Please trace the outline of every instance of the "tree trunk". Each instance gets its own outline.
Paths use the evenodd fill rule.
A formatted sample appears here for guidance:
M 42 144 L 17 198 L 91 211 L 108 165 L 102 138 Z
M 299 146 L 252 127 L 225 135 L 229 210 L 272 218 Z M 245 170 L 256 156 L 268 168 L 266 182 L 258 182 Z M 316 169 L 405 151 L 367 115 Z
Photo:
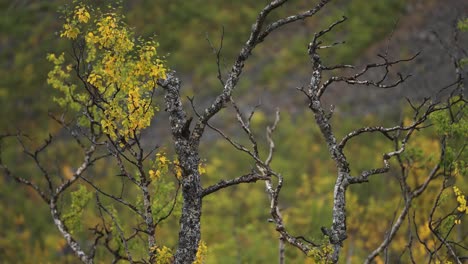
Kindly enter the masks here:
M 182 214 L 180 220 L 179 242 L 175 257 L 175 264 L 191 264 L 195 260 L 201 235 L 200 225 L 202 205 L 202 190 L 200 176 L 198 169 L 199 163 L 199 141 L 190 138 L 190 123 L 191 119 L 187 119 L 187 116 L 183 108 L 179 93 L 180 89 L 180 81 L 170 73 L 167 78 L 159 84 L 167 91 L 165 95 L 166 111 L 168 112 L 171 125 L 171 130 L 174 141 L 175 150 L 178 156 L 180 169 L 182 170 L 182 189 L 183 201 Z
M 183 203 L 182 214 L 180 220 L 179 242 L 177 251 L 175 257 L 175 264 L 187 264 L 192 263 L 195 259 L 201 235 L 200 225 L 202 204 L 201 194 L 200 177 L 197 171 L 196 173 L 184 177 L 183 182 Z

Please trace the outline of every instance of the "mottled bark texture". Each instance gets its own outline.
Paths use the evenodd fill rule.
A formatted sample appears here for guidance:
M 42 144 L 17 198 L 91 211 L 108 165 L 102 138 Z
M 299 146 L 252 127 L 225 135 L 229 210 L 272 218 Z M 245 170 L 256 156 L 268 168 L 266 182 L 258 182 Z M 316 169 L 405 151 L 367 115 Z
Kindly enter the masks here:
M 343 242 L 347 237 L 346 222 L 346 192 L 349 185 L 368 182 L 370 176 L 388 172 L 390 168 L 389 160 L 394 156 L 404 169 L 400 156 L 404 151 L 413 132 L 422 129 L 429 116 L 434 112 L 450 108 L 457 101 L 465 99 L 460 99 L 443 104 L 436 100 L 430 103 L 426 98 L 421 104 L 416 106 L 409 102 L 414 112 L 413 120 L 408 126 L 400 125 L 388 128 L 380 126 L 361 128 L 348 133 L 338 144 L 330 122 L 333 112 L 333 107 L 329 112 L 322 106 L 321 98 L 331 84 L 335 82 L 343 82 L 349 85 L 363 84 L 382 89 L 386 89 L 395 87 L 406 80 L 409 76 L 404 76 L 398 73 L 398 79 L 389 82 L 389 69 L 392 65 L 413 60 L 418 54 L 407 59 L 389 60 L 386 54 L 379 56 L 384 62 L 365 65 L 363 69 L 354 74 L 347 76 L 334 76 L 322 81 L 322 72 L 327 71 L 347 68 L 354 69 L 354 65 L 344 65 L 326 66 L 322 63 L 319 50 L 332 47 L 337 44 L 327 45 L 322 45 L 321 37 L 346 20 L 345 16 L 325 29 L 315 34 L 308 47 L 308 52 L 311 60 L 312 70 L 310 82 L 306 88 L 299 88 L 308 98 L 309 108 L 314 114 L 315 120 L 328 147 L 329 153 L 335 164 L 337 175 L 334 190 L 332 227 L 328 228 L 322 227 L 323 233 L 328 236 L 334 249 L 330 261 L 334 263 L 338 262 Z M 350 175 L 350 168 L 343 150 L 350 139 L 366 133 L 379 133 L 394 142 L 395 150 L 382 154 L 383 167 L 365 170 L 356 176 Z M 383 242 L 366 258 L 366 263 L 373 261 L 377 255 L 387 249 L 393 238 L 407 216 L 412 200 L 421 194 L 435 177 L 444 158 L 445 152 L 445 143 L 442 143 L 442 152 L 439 163 L 435 166 L 422 185 L 413 190 L 407 182 L 405 176 L 400 176 L 400 183 L 405 204 L 398 217 L 392 226 Z M 458 77 L 452 86 L 456 86 L 452 92 L 452 96 L 456 94 L 463 94 L 462 78 L 456 60 L 454 60 Z M 373 80 L 361 79 L 369 70 L 379 68 L 385 70 L 379 80 Z M 441 239 L 453 257 L 458 260 L 450 245 Z M 441 91 L 448 88 L 444 87 Z
M 334 250 L 332 258 L 333 262 L 337 263 L 341 247 L 343 246 L 342 242 L 346 239 L 346 189 L 348 186 L 348 180 L 350 171 L 348 162 L 342 150 L 337 146 L 337 142 L 327 115 L 315 93 L 317 90 L 318 85 L 311 88 L 312 93 L 310 96 L 311 101 L 309 107 L 313 111 L 317 125 L 318 125 L 328 147 L 330 155 L 334 161 L 338 171 L 333 194 L 334 194 L 333 203 L 333 221 L 331 229 L 324 228 L 324 233 L 330 238 L 330 243 L 334 246 Z
M 348 182 L 350 172 L 349 165 L 342 149 L 338 147 L 337 141 L 332 129 L 330 122 L 331 115 L 326 112 L 321 103 L 320 98 L 321 94 L 320 85 L 322 82 L 322 70 L 324 69 L 318 52 L 319 46 L 318 38 L 333 28 L 337 24 L 342 22 L 346 19 L 345 18 L 332 25 L 326 30 L 319 32 L 315 35 L 313 40 L 309 45 L 308 52 L 311 59 L 312 67 L 312 74 L 308 89 L 304 91 L 309 100 L 309 108 L 314 114 L 316 124 L 319 126 L 321 133 L 327 145 L 331 157 L 334 161 L 337 169 L 337 176 L 334 188 L 333 211 L 332 225 L 330 229 L 326 228 L 322 228 L 323 233 L 329 237 L 330 242 L 334 248 L 333 254 L 331 259 L 333 263 L 338 262 L 340 251 L 343 245 L 343 241 L 347 238 L 346 229 L 346 190 L 348 186 Z
M 180 220 L 179 242 L 177 251 L 175 255 L 175 263 L 192 263 L 195 259 L 201 235 L 200 230 L 200 222 L 202 206 L 202 190 L 198 168 L 199 164 L 198 141 L 192 140 L 190 138 L 189 124 L 180 97 L 180 83 L 179 79 L 170 74 L 167 79 L 160 84 L 165 89 L 165 93 L 166 110 L 169 114 L 172 135 L 174 142 L 176 152 L 178 156 L 180 169 L 182 170 L 182 191 L 183 199 L 182 214 Z
M 219 74 L 219 79 L 223 86 L 223 90 L 216 98 L 211 105 L 200 114 L 197 114 L 198 118 L 192 130 L 190 130 L 190 123 L 191 119 L 187 119 L 187 115 L 183 108 L 180 96 L 180 80 L 171 73 L 159 83 L 165 90 L 165 96 L 166 110 L 170 115 L 171 130 L 175 148 L 182 171 L 182 182 L 183 202 L 182 215 L 180 221 L 179 243 L 175 258 L 175 263 L 190 263 L 194 260 L 200 239 L 200 222 L 202 203 L 202 197 L 231 185 L 268 179 L 271 175 L 262 173 L 258 174 L 245 175 L 233 180 L 223 180 L 217 184 L 204 190 L 201 186 L 198 169 L 199 161 L 199 142 L 210 119 L 220 111 L 228 102 L 232 101 L 231 95 L 237 84 L 241 75 L 244 64 L 251 54 L 254 48 L 266 38 L 270 33 L 279 28 L 290 23 L 307 18 L 317 13 L 330 0 L 322 0 L 311 9 L 276 21 L 265 26 L 266 18 L 272 11 L 287 2 L 287 0 L 277 0 L 271 2 L 262 9 L 253 25 L 249 38 L 241 49 L 239 54 L 231 69 L 225 82 Z M 268 170 L 269 166 L 261 161 L 255 153 L 253 157 L 256 161 L 258 166 Z M 307 252 L 307 246 L 303 246 L 299 241 L 297 243 L 303 251 Z M 287 238 L 293 238 L 282 228 L 283 236 Z

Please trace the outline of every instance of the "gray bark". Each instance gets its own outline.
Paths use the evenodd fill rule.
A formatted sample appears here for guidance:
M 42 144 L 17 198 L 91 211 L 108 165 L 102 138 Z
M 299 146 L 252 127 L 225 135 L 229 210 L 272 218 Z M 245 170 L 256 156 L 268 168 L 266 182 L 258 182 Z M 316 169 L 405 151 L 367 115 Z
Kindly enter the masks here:
M 337 142 L 326 114 L 322 107 L 318 98 L 313 95 L 312 94 L 310 108 L 314 113 L 316 122 L 320 128 L 322 134 L 327 144 L 331 156 L 335 163 L 338 170 L 337 177 L 334 189 L 333 212 L 333 221 L 331 229 L 324 232 L 328 235 L 331 243 L 334 247 L 334 251 L 333 253 L 332 260 L 335 264 L 338 260 L 343 241 L 346 239 L 346 195 L 345 197 L 346 189 L 349 184 L 347 180 L 350 176 L 349 166 L 345 157 L 341 149 L 337 147 Z
M 167 79 L 161 83 L 166 92 L 165 96 L 166 110 L 170 116 L 171 131 L 175 145 L 175 149 L 179 160 L 179 165 L 182 171 L 182 187 L 183 201 L 182 214 L 180 220 L 179 242 L 175 257 L 175 263 L 192 263 L 195 259 L 201 235 L 200 230 L 200 223 L 202 204 L 202 190 L 198 168 L 199 163 L 198 142 L 190 140 L 189 122 L 183 109 L 179 93 L 180 89 L 180 82 L 176 77 L 169 75 Z
M 80 260 L 84 263 L 89 264 L 94 264 L 93 259 L 88 256 L 81 248 L 78 242 L 74 239 L 61 219 L 57 209 L 57 206 L 55 198 L 51 198 L 49 205 L 52 217 L 53 217 L 54 223 L 60 232 L 67 242 L 67 243 Z

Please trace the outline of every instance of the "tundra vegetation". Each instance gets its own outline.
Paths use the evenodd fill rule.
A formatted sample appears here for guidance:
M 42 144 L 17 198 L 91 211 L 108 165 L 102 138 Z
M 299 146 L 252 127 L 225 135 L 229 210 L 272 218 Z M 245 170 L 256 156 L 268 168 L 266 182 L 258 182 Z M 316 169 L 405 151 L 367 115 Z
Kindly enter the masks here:
M 288 0 L 274 0 L 259 8 L 256 13 L 247 12 L 252 24 L 239 38 L 244 40 L 238 48 L 232 64 L 228 67 L 223 57 L 224 30 L 217 41 L 208 39 L 213 55 L 213 81 L 204 83 L 215 87 L 213 100 L 207 103 L 187 93 L 181 78 L 161 51 L 158 42 L 168 36 L 141 37 L 127 24 L 121 8 L 111 6 L 99 8 L 80 1 L 64 9 L 59 37 L 68 43 L 68 47 L 46 55 L 52 67 L 47 76 L 48 87 L 55 90 L 53 99 L 62 111 L 48 114 L 53 123 L 51 132 L 43 142 L 23 131 L 4 131 L 0 136 L 0 159 L 2 198 L 18 201 L 26 199 L 18 196 L 19 190 L 33 201 L 17 208 L 2 203 L 4 215 L 13 218 L 14 222 L 2 222 L 0 256 L 9 262 L 29 262 L 33 260 L 93 263 L 237 263 L 241 262 L 348 263 L 462 263 L 468 259 L 466 193 L 468 189 L 466 165 L 467 112 L 463 81 L 466 59 L 456 57 L 449 46 L 446 52 L 453 62 L 454 79 L 432 96 L 419 101 L 408 99 L 398 121 L 370 115 L 360 121 L 338 113 L 321 99 L 333 85 L 339 85 L 354 89 L 361 85 L 390 90 L 406 81 L 411 76 L 392 71 L 392 66 L 404 63 L 413 63 L 418 54 L 396 59 L 387 53 L 377 55 L 375 63 L 359 66 L 348 63 L 352 48 L 332 51 L 348 44 L 332 38 L 332 32 L 346 26 L 349 19 L 328 14 L 321 28 L 316 28 L 302 48 L 294 51 L 309 60 L 303 67 L 310 79 L 290 95 L 303 98 L 302 113 L 294 115 L 277 110 L 272 112 L 262 110 L 262 105 L 250 106 L 244 103 L 241 93 L 250 94 L 248 85 L 235 94 L 253 54 L 262 46 L 268 46 L 271 35 L 296 22 L 314 19 L 333 7 L 329 0 L 320 0 L 298 12 Z M 172 137 L 164 141 L 154 137 L 150 130 L 167 129 Z M 181 61 L 198 59 L 189 49 L 193 43 L 189 43 L 187 53 L 175 58 Z M 461 19 L 457 30 L 466 30 L 468 22 Z M 268 68 L 275 78 L 281 78 L 274 68 Z M 367 41 L 350 34 L 349 40 Z M 354 27 L 372 30 L 357 23 Z M 346 63 L 334 64 L 341 57 Z M 53 227 L 41 232 L 43 226 Z

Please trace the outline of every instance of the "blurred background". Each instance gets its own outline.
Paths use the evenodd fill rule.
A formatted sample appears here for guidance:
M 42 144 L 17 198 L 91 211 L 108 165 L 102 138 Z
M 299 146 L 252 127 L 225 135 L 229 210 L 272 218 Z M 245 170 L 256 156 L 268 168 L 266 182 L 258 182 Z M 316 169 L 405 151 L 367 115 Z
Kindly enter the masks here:
M 468 16 L 468 2 L 463 0 L 336 0 L 314 17 L 278 30 L 257 47 L 245 66 L 245 70 L 234 95 L 236 100 L 246 112 L 261 103 L 252 121 L 257 134 L 262 137 L 266 126 L 274 120 L 274 110 L 279 107 L 282 117 L 275 137 L 278 147 L 273 167 L 283 174 L 286 182 L 281 199 L 285 220 L 293 234 L 303 235 L 315 240 L 321 240 L 320 226 L 330 226 L 332 189 L 335 170 L 303 96 L 296 88 L 307 85 L 311 71 L 307 46 L 314 34 L 345 15 L 349 19 L 326 37 L 327 42 L 345 41 L 346 43 L 323 52 L 322 60 L 325 65 L 345 64 L 363 65 L 383 60 L 376 55 L 387 53 L 390 59 L 408 58 L 421 51 L 416 60 L 391 67 L 393 81 L 398 72 L 413 75 L 408 81 L 393 89 L 380 90 L 372 87 L 337 85 L 331 87 L 324 96 L 324 103 L 335 108 L 334 127 L 339 137 L 364 125 L 391 125 L 400 122 L 408 111 L 405 97 L 416 101 L 432 95 L 439 89 L 455 80 L 455 70 L 449 54 L 462 58 L 459 47 L 467 47 L 467 33 L 454 34 L 457 21 Z M 239 1 L 205 0 L 135 0 L 121 2 L 127 23 L 140 35 L 147 37 L 155 36 L 160 45 L 159 52 L 183 82 L 183 96 L 194 97 L 196 109 L 204 109 L 222 88 L 217 78 L 216 57 L 210 44 L 218 47 L 223 38 L 221 66 L 224 75 L 228 72 L 259 11 L 268 1 L 249 0 Z M 0 0 L 0 131 L 22 131 L 39 143 L 50 134 L 65 134 L 48 115 L 62 113 L 53 100 L 55 91 L 45 82 L 52 65 L 45 59 L 47 54 L 71 50 L 71 44 L 58 37 L 62 22 L 58 10 L 70 2 L 61 0 L 39 1 L 18 0 L 14 1 Z M 228 189 L 207 198 L 204 202 L 202 238 L 208 246 L 208 263 L 260 263 L 269 263 L 277 260 L 277 235 L 273 225 L 268 223 L 268 201 L 262 182 Z M 53 224 L 47 206 L 31 191 L 0 174 L 0 263 L 77 263 Z M 349 237 L 346 241 L 343 263 L 359 263 L 383 238 L 396 210 L 401 207 L 396 170 L 376 178 L 369 184 L 353 187 L 349 196 Z M 205 185 L 248 172 L 253 164 L 246 156 L 231 149 L 224 140 L 211 131 L 203 138 L 202 155 L 207 171 L 204 181 Z M 352 143 L 348 149 L 353 172 L 380 165 L 382 153 L 391 149 L 391 143 L 372 135 Z M 415 171 L 412 176 L 415 185 L 422 180 L 437 156 L 438 141 L 432 130 L 422 133 L 414 143 Z M 78 164 L 67 143 L 68 137 L 64 135 L 46 157 L 57 174 L 66 174 L 67 169 Z M 168 153 L 174 153 L 168 143 L 169 129 L 165 112 L 161 110 L 144 136 L 145 144 L 163 146 Z M 17 172 L 41 182 L 32 163 L 23 156 L 15 144 L 6 144 L 2 156 Z M 416 200 L 415 223 L 423 240 L 433 241 L 425 225 L 434 193 L 440 187 L 433 185 L 434 191 Z M 157 230 L 160 243 L 175 248 L 177 229 L 177 213 Z M 215 124 L 240 141 L 244 140 L 235 122 L 235 114 L 228 109 L 216 117 Z M 298 0 L 290 2 L 274 12 L 270 20 L 297 13 L 310 7 L 315 1 Z M 390 253 L 391 260 L 408 260 L 408 256 L 400 255 L 407 244 L 406 228 L 402 228 Z M 118 188 L 120 182 L 113 180 L 113 170 L 103 165 L 93 171 L 101 183 L 108 182 L 110 188 Z M 289 263 L 313 263 L 295 249 L 288 247 L 286 252 Z M 84 241 L 90 238 L 89 226 L 97 220 L 85 213 L 79 237 Z M 424 260 L 426 253 L 422 245 L 415 245 L 417 259 Z M 467 191 L 467 180 L 460 177 L 458 186 Z M 467 233 L 467 226 L 459 226 L 454 235 Z M 447 208 L 455 207 L 456 201 L 451 198 L 447 200 Z M 380 71 L 366 74 L 366 78 L 378 78 Z M 96 5 L 105 5 L 108 1 L 89 1 Z M 160 95 L 156 102 L 163 109 Z M 123 221 L 131 215 L 121 214 Z

